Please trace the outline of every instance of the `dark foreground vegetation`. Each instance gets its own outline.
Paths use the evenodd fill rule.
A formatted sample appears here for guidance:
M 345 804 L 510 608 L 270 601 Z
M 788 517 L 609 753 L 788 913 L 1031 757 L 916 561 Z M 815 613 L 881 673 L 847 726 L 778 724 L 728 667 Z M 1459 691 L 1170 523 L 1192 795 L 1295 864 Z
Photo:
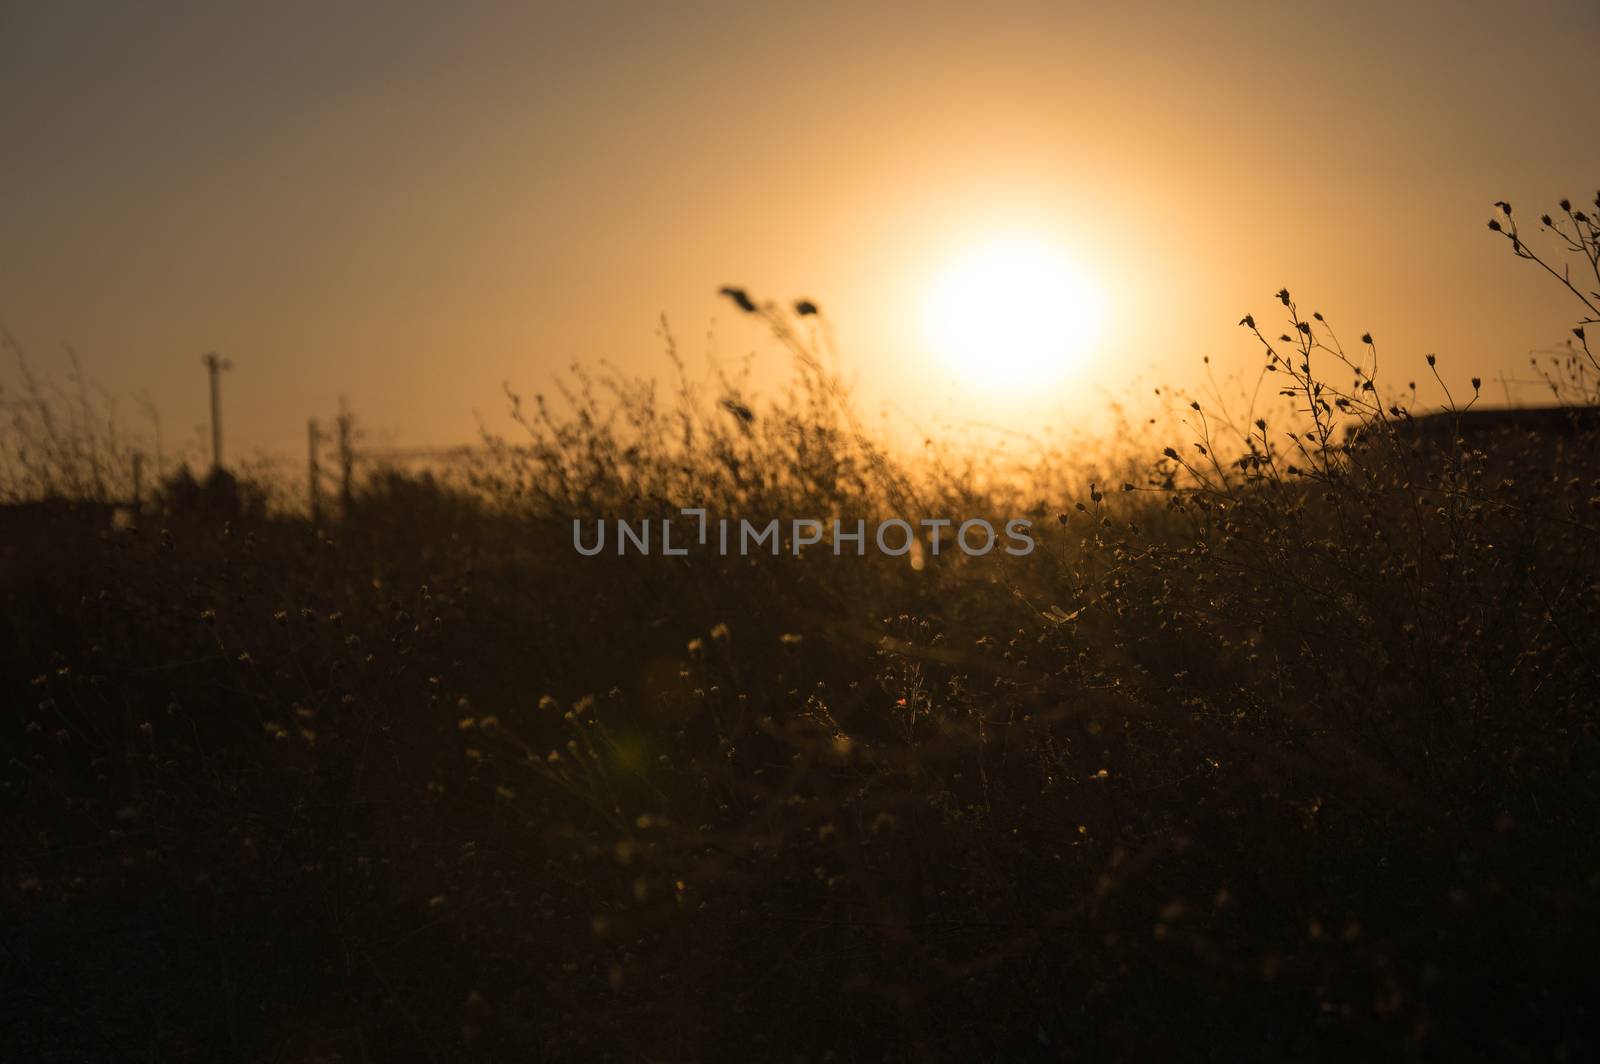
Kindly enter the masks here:
M 799 365 L 793 394 L 760 404 L 732 379 L 658 403 L 651 391 L 577 387 L 568 413 L 529 409 L 525 442 L 500 447 L 466 485 L 378 476 L 324 525 L 192 491 L 112 525 L 91 508 L 10 509 L 0 551 L 3 829 L 0 839 L 0 1028 L 11 1060 L 450 1060 L 1593 1059 L 1600 933 L 1600 460 L 1600 436 L 1579 417 L 1560 433 L 1499 423 L 1471 434 L 1422 432 L 1380 381 L 1370 339 L 1349 350 L 1282 292 L 1278 328 L 1256 323 L 1274 415 L 1184 407 L 1188 436 L 1093 471 L 1038 459 L 1028 481 L 988 476 L 980 460 L 894 457 L 872 445 L 796 319 L 764 309 Z M 1027 557 L 835 555 L 578 557 L 571 518 L 668 516 L 684 505 L 736 517 L 1033 517 L 1040 548 Z M 1580 344 L 1551 377 L 1574 400 L 1593 400 L 1593 362 Z

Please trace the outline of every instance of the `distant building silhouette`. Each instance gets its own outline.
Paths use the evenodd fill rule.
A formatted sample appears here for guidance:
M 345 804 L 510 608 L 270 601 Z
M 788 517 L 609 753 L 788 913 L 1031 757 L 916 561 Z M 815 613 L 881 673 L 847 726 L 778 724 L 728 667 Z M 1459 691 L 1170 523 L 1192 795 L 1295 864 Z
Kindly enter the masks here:
M 1600 430 L 1600 406 L 1550 406 L 1546 407 L 1508 407 L 1434 412 L 1392 422 L 1396 432 L 1401 438 L 1430 443 L 1448 443 L 1457 438 L 1471 441 L 1494 435 L 1517 434 L 1554 438 L 1586 435 Z

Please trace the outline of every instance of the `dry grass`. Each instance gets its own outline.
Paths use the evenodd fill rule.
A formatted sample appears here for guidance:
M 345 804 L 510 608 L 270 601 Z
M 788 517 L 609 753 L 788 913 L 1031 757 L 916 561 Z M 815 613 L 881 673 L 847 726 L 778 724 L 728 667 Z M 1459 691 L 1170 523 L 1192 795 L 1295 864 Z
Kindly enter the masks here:
M 61 514 L 15 524 L 0 555 L 6 622 L 3 919 L 6 1037 L 36 1059 L 946 1059 L 1587 1057 L 1596 1047 L 1590 965 L 1596 942 L 1600 752 L 1594 713 L 1600 633 L 1595 437 L 1420 440 L 1378 376 L 1373 343 L 1348 350 L 1282 292 L 1283 340 L 1253 318 L 1274 411 L 1180 406 L 1192 437 L 1083 467 L 1045 453 L 1022 482 L 953 447 L 907 458 L 873 442 L 805 320 L 760 306 L 798 367 L 794 391 L 763 401 L 736 375 L 674 389 L 577 377 L 566 403 L 526 405 L 524 438 L 499 442 L 468 484 L 376 477 L 337 524 L 172 506 L 116 532 Z M 1035 516 L 1041 547 L 1026 558 L 800 556 L 576 557 L 571 518 L 668 516 L 684 505 L 742 517 Z

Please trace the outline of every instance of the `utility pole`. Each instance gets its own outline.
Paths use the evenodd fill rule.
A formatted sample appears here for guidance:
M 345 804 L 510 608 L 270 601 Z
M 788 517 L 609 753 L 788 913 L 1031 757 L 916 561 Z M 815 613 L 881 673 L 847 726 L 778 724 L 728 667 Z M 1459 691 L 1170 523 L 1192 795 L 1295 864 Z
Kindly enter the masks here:
M 213 473 L 222 472 L 222 441 L 220 376 L 221 372 L 232 368 L 231 361 L 220 358 L 214 351 L 202 356 L 202 362 L 209 372 L 211 414 Z
M 321 437 L 321 433 L 318 422 L 314 417 L 308 420 L 308 468 L 310 513 L 313 524 L 320 522 L 321 513 L 319 448 Z
M 340 412 L 337 423 L 340 466 L 340 494 L 341 512 L 348 514 L 352 496 L 354 458 L 353 417 L 349 411 L 346 397 L 340 396 Z

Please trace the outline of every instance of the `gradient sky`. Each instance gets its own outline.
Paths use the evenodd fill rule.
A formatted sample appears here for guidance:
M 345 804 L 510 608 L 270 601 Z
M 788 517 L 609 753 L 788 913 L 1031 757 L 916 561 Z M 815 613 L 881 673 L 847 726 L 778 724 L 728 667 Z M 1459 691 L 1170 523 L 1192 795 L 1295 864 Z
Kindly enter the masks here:
M 43 369 L 59 368 L 63 343 L 78 348 L 90 376 L 128 405 L 142 395 L 161 408 L 170 445 L 206 422 L 203 351 L 231 357 L 226 420 L 232 454 L 297 449 L 307 415 L 332 415 L 341 393 L 380 438 L 412 444 L 470 441 L 480 414 L 499 424 L 503 384 L 546 392 L 562 366 L 605 358 L 633 373 L 664 372 L 656 320 L 665 312 L 695 368 L 711 331 L 723 358 L 774 349 L 714 291 L 735 282 L 764 297 L 812 296 L 824 306 L 869 407 L 890 399 L 915 419 L 1072 420 L 1137 382 L 1199 383 L 1201 354 L 1225 369 L 1259 363 L 1237 320 L 1246 310 L 1270 318 L 1282 284 L 1353 337 L 1372 329 L 1394 384 L 1416 377 L 1429 350 L 1452 379 L 1524 373 L 1527 350 L 1561 342 L 1577 312 L 1484 228 L 1492 201 L 1506 197 L 1532 217 L 1564 195 L 1588 202 L 1600 180 L 1594 72 L 1600 5 L 824 4 L 21 4 L 0 0 L 0 317 Z M 940 268 L 999 229 L 1035 233 L 1071 254 L 1111 296 L 1106 334 L 1083 372 L 1028 396 L 973 398 L 926 348 L 922 303 Z

